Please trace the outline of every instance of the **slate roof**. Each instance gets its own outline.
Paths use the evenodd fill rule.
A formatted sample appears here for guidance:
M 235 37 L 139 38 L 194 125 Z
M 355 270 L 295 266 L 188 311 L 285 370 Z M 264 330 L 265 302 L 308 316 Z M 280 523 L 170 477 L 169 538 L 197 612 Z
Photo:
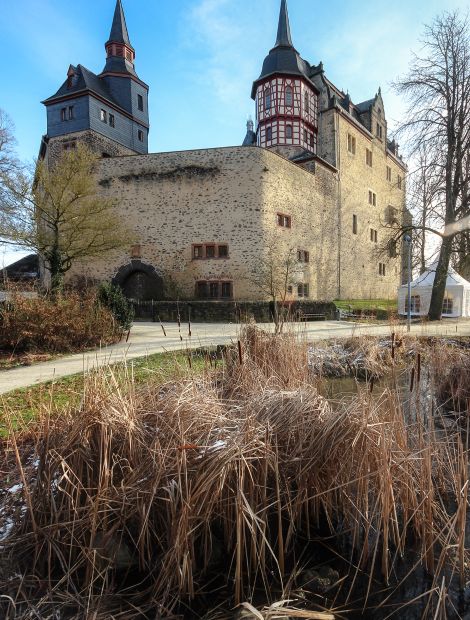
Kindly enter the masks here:
M 0 270 L 0 280 L 5 277 L 11 281 L 30 280 L 38 278 L 39 274 L 39 262 L 37 254 L 30 254 Z
M 364 112 L 368 111 L 373 104 L 375 100 L 374 98 L 357 104 L 355 104 L 355 107 L 359 113 L 360 114 L 364 113 Z
M 272 74 L 279 73 L 294 75 L 299 75 L 310 81 L 311 66 L 302 58 L 294 47 L 292 41 L 287 5 L 287 0 L 281 0 L 277 37 L 275 47 L 271 49 L 264 61 L 261 73 L 258 79 L 254 82 L 252 90 L 252 98 L 255 98 L 257 85 L 259 81 Z
M 117 0 L 114 15 L 108 43 L 111 42 L 122 43 L 132 48 L 130 42 L 126 22 L 121 0 Z
M 75 72 L 70 88 L 68 85 L 68 80 L 66 80 L 55 94 L 42 102 L 46 105 L 53 102 L 57 99 L 66 96 L 83 93 L 90 91 L 103 98 L 116 106 L 121 107 L 113 98 L 104 81 L 95 74 L 80 64 L 76 67 L 70 66 Z
M 281 1 L 280 15 L 279 20 L 277 37 L 275 47 L 280 46 L 293 46 L 291 35 L 289 19 L 288 15 L 287 2 L 286 0 Z

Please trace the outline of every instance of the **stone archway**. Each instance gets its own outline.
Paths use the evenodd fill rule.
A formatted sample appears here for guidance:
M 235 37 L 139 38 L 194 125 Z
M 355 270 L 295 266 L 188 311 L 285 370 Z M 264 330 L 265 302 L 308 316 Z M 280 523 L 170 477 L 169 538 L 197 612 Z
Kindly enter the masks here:
M 139 260 L 133 260 L 129 263 L 121 267 L 113 279 L 113 284 L 119 285 L 123 290 L 126 297 L 138 301 L 161 300 L 164 298 L 164 284 L 161 276 L 154 267 Z

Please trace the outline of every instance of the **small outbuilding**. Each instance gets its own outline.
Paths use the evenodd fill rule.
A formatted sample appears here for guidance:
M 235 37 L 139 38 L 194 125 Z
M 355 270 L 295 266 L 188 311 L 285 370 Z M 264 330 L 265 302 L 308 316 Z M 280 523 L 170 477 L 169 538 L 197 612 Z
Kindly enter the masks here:
M 470 283 L 457 273 L 453 268 L 449 267 L 446 285 L 442 316 L 451 318 L 466 317 L 470 317 Z M 428 314 L 430 303 L 437 262 L 435 262 L 422 274 L 411 283 L 411 316 L 425 316 Z M 408 311 L 408 286 L 405 284 L 400 287 L 398 291 L 398 313 L 401 315 L 406 315 Z

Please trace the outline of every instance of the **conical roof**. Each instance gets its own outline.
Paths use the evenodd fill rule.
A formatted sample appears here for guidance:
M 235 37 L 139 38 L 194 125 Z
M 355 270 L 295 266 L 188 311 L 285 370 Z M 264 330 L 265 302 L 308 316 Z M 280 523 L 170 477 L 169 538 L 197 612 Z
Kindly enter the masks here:
M 291 36 L 287 5 L 287 0 L 282 0 L 281 3 L 277 37 L 275 46 L 293 46 Z
M 122 43 L 132 48 L 129 38 L 126 22 L 121 0 L 117 0 L 111 29 L 109 38 L 108 42 Z
M 257 85 L 260 81 L 269 76 L 277 73 L 293 75 L 299 75 L 309 80 L 309 66 L 307 62 L 303 60 L 293 45 L 291 35 L 287 4 L 287 0 L 281 0 L 278 28 L 275 46 L 270 51 L 264 61 L 261 73 L 258 79 L 254 82 L 252 92 L 252 98 L 255 99 Z

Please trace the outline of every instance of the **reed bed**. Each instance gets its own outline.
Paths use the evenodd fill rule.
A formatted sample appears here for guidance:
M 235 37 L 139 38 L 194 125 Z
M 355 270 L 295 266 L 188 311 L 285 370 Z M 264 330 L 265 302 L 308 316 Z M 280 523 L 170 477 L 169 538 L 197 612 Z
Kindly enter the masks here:
M 245 329 L 237 346 L 227 352 L 225 369 L 136 388 L 130 372 L 124 379 L 106 368 L 88 377 L 81 405 L 52 416 L 47 409 L 34 432 L 35 444 L 26 450 L 12 433 L 5 449 L 15 459 L 25 505 L 15 515 L 15 526 L 4 541 L 0 569 L 0 616 L 11 618 L 196 618 L 222 598 L 228 608 L 261 598 L 268 603 L 258 606 L 260 617 L 352 617 L 352 610 L 369 618 L 397 613 L 393 596 L 399 585 L 400 563 L 413 547 L 408 577 L 419 567 L 430 577 L 429 592 L 418 597 L 425 618 L 444 618 L 450 604 L 448 585 L 454 574 L 465 584 L 468 558 L 465 542 L 468 477 L 467 452 L 459 435 L 435 430 L 431 419 L 407 423 L 396 392 L 386 390 L 379 400 L 361 398 L 335 411 L 316 389 L 307 365 L 307 345 L 290 334 L 271 336 L 252 326 Z M 326 593 L 275 606 L 277 597 L 296 596 L 293 576 L 320 538 L 335 552 L 344 574 Z

